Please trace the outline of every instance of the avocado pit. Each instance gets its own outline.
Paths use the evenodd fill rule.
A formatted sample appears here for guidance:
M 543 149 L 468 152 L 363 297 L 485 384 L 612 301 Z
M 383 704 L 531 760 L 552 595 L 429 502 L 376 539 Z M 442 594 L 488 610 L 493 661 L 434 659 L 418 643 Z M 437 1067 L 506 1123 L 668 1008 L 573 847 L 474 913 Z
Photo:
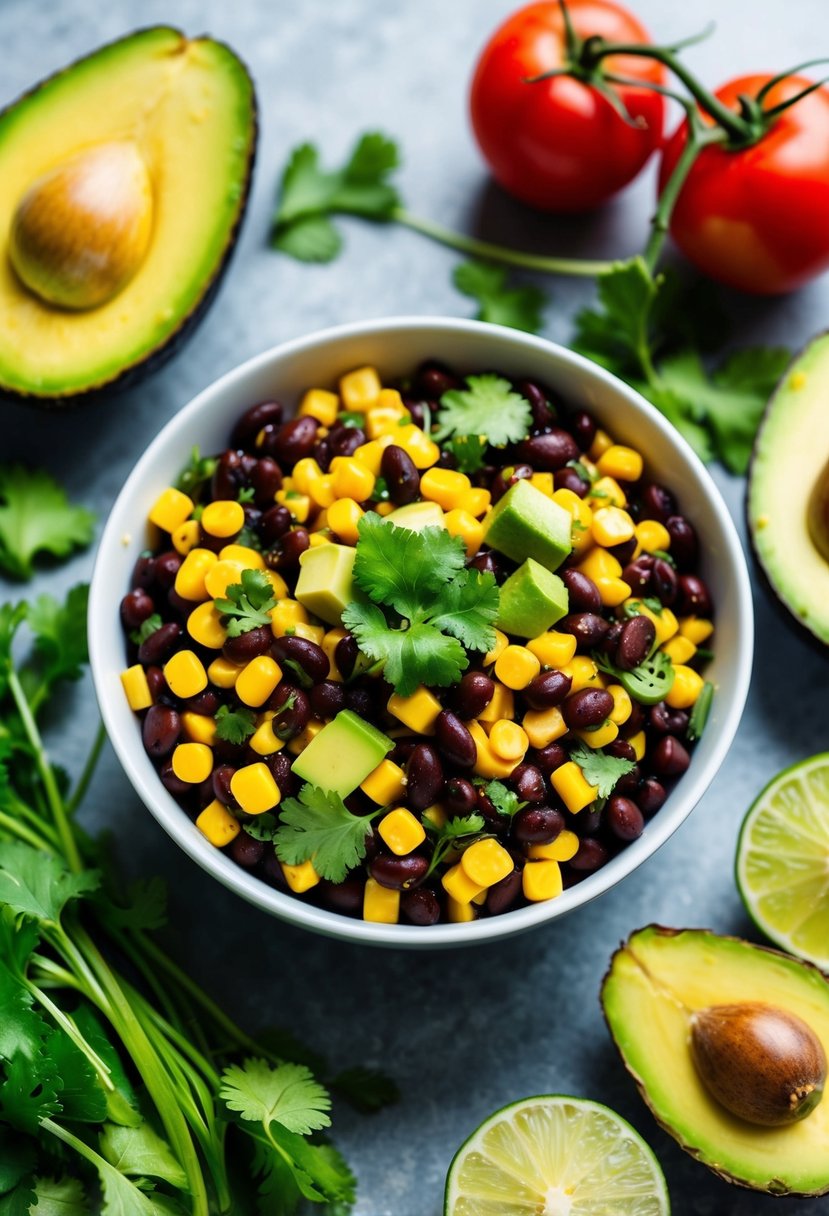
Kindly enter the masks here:
M 823 560 L 829 563 L 829 461 L 827 461 L 813 486 L 810 496 L 807 509 L 807 525 L 811 540 Z
M 692 1014 L 690 1036 L 691 1052 L 698 1075 L 713 1098 L 737 1117 L 756 1125 L 772 1127 L 794 1123 L 808 1116 L 822 1100 L 828 1063 L 821 1042 L 811 1028 L 797 1015 L 761 1002 L 745 1002 L 738 1004 L 709 1006 Z
M 126 139 L 103 143 L 76 154 L 36 179 L 19 202 L 12 221 L 9 242 L 9 258 L 19 278 L 30 291 L 49 304 L 72 310 L 89 310 L 103 305 L 121 291 L 140 268 L 149 247 L 153 223 L 153 194 L 148 167 L 137 145 Z

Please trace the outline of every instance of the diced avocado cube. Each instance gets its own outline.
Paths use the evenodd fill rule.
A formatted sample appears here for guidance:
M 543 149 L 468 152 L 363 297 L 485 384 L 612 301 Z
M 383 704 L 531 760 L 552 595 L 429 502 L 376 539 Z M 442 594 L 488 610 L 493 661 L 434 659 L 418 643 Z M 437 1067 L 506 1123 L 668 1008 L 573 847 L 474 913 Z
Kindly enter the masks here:
M 569 599 L 567 589 L 560 578 L 532 559 L 527 559 L 501 586 L 499 614 L 496 624 L 505 633 L 524 638 L 533 638 L 543 633 L 569 612 Z
M 300 571 L 295 590 L 295 598 L 315 615 L 328 624 L 340 625 L 342 613 L 347 604 L 358 598 L 353 582 L 353 568 L 357 550 L 349 546 L 330 543 L 307 549 L 300 557 Z
M 292 770 L 302 779 L 325 790 L 336 792 L 344 799 L 357 788 L 393 748 L 392 740 L 350 710 L 342 710 L 308 744 L 293 763 Z
M 418 532 L 430 526 L 445 527 L 443 510 L 437 503 L 429 501 L 421 501 L 402 506 L 394 510 L 386 517 L 389 522 L 399 527 Z
M 487 518 L 484 542 L 492 548 L 519 562 L 529 558 L 552 571 L 556 569 L 571 551 L 571 515 L 526 479 L 521 479 L 514 484 L 497 503 Z

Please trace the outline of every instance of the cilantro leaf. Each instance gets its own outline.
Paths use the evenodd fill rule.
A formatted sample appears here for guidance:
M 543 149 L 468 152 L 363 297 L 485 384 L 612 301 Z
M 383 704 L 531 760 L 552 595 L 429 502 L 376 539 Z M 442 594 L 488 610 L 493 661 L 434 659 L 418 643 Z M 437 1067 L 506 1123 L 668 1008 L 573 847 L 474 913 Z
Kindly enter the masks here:
M 83 666 L 88 660 L 87 623 L 88 585 L 80 584 L 70 590 L 63 604 L 48 595 L 42 595 L 29 605 L 28 623 L 35 636 L 36 651 L 43 664 L 43 678 L 50 685 L 62 679 L 74 680 L 81 677 Z
M 34 1060 L 41 1052 L 49 1028 L 39 1014 L 32 1009 L 33 999 L 27 987 L 4 964 L 0 963 L 0 1059 L 9 1060 L 18 1055 L 29 1061 Z
M 24 915 L 48 924 L 57 924 L 66 903 L 96 889 L 100 881 L 98 871 L 87 870 L 77 874 L 71 872 L 55 857 L 18 841 L 5 841 L 0 844 L 0 904 L 8 906 L 14 913 Z
M 270 811 L 256 816 L 244 825 L 247 833 L 257 840 L 266 843 L 274 843 L 275 835 L 279 825 L 277 818 Z
M 3 1128 L 0 1132 L 0 1194 L 4 1195 L 11 1190 L 27 1175 L 34 1169 L 36 1161 L 34 1147 L 31 1141 L 11 1133 Z
M 168 1143 L 158 1135 L 145 1120 L 131 1128 L 110 1123 L 105 1124 L 100 1137 L 100 1151 L 107 1161 L 124 1175 L 157 1177 L 175 1187 L 187 1189 L 187 1176 L 175 1157 Z
M 441 828 L 435 829 L 428 819 L 422 819 L 423 824 L 433 838 L 433 854 L 426 877 L 432 874 L 443 859 L 448 850 L 461 840 L 469 844 L 483 832 L 486 823 L 482 814 L 474 813 L 467 816 L 459 816 L 448 819 Z
M 22 580 L 29 579 L 33 573 L 33 559 L 39 552 L 47 552 L 56 557 L 67 557 L 76 547 L 87 547 L 93 538 L 95 517 L 91 511 L 70 504 L 63 490 L 46 471 L 26 469 L 19 465 L 0 465 L 0 568 L 13 578 Z
M 362 516 L 358 526 L 358 541 L 353 575 L 355 584 L 376 602 L 389 605 L 408 618 L 416 616 L 425 596 L 440 589 L 464 569 L 465 551 L 462 538 L 451 536 L 444 528 L 428 527 L 417 533 L 389 523 L 372 511 Z
M 243 1120 L 262 1124 L 266 1132 L 274 1122 L 299 1135 L 307 1135 L 330 1125 L 331 1099 L 324 1087 L 315 1081 L 309 1069 L 303 1065 L 283 1062 L 274 1068 L 262 1059 L 247 1059 L 243 1065 L 232 1065 L 224 1070 L 221 1080 L 220 1096 L 230 1110 L 239 1114 Z
M 484 792 L 499 814 L 511 817 L 527 804 L 521 801 L 516 793 L 499 781 L 493 780 L 484 784 Z
M 243 706 L 233 709 L 227 705 L 221 705 L 215 716 L 217 737 L 233 745 L 242 745 L 252 736 L 256 729 L 256 716 L 253 710 Z
M 467 389 L 452 389 L 442 395 L 438 419 L 440 439 L 452 434 L 465 435 L 484 435 L 491 445 L 500 446 L 523 439 L 531 426 L 532 418 L 529 402 L 513 389 L 509 381 L 490 373 L 466 378 Z
M 499 607 L 499 589 L 493 573 L 466 570 L 443 588 L 440 600 L 442 611 L 429 619 L 429 625 L 458 638 L 467 649 L 488 653 L 495 644 L 495 634 L 493 622 L 497 616 Z
M 587 782 L 598 789 L 598 798 L 609 797 L 618 780 L 624 775 L 632 771 L 635 766 L 634 762 L 608 755 L 600 750 L 591 748 L 583 743 L 578 743 L 570 749 L 570 757 L 581 769 Z
M 139 879 L 128 887 L 126 904 L 116 904 L 102 897 L 97 902 L 106 902 L 106 915 L 108 923 L 119 928 L 128 928 L 135 931 L 146 930 L 156 930 L 163 927 L 167 922 L 167 886 L 164 880 L 158 876 L 148 879 Z
M 130 631 L 130 640 L 138 646 L 142 645 L 145 641 L 161 628 L 163 623 L 161 616 L 157 613 L 153 613 L 143 621 L 138 629 Z
M 601 309 L 584 309 L 576 316 L 576 332 L 572 345 L 576 350 L 613 371 L 634 368 L 641 374 L 650 343 L 649 328 L 651 311 L 661 283 L 661 277 L 653 278 L 642 258 L 637 256 L 629 261 L 616 263 L 597 278 L 597 293 Z
M 44 1052 L 50 1068 L 59 1080 L 56 1084 L 62 1117 L 74 1122 L 101 1123 L 107 1116 L 107 1098 L 97 1076 L 87 1057 L 63 1030 L 55 1028 L 49 1034 L 44 1047 Z
M 450 452 L 455 458 L 459 471 L 469 474 L 476 473 L 484 467 L 485 461 L 485 456 L 488 445 L 485 439 L 477 435 L 469 435 L 467 436 L 455 436 L 444 443 L 444 449 Z
M 269 612 L 276 606 L 277 600 L 272 586 L 263 570 L 243 570 L 239 582 L 229 585 L 226 589 L 226 596 L 214 599 L 216 610 L 226 618 L 228 636 L 236 637 L 257 627 L 271 624 Z
M 20 1182 L 14 1189 L 0 1197 L 0 1216 L 30 1216 L 31 1206 L 35 1202 L 34 1181 L 31 1177 Z
M 41 1120 L 59 1112 L 60 1108 L 56 1084 L 49 1057 L 42 1053 L 32 1062 L 18 1052 L 6 1066 L 6 1076 L 0 1088 L 0 1119 L 18 1130 L 34 1135 L 39 1131 Z
M 427 622 L 412 623 L 407 629 L 398 629 L 389 625 L 382 611 L 377 605 L 352 602 L 343 612 L 342 622 L 354 635 L 361 651 L 374 661 L 384 663 L 384 675 L 401 695 L 408 696 L 421 684 L 445 687 L 457 683 L 469 663 L 464 650 L 457 638 L 447 636 Z
M 453 283 L 461 293 L 478 301 L 480 307 L 476 315 L 478 320 L 502 325 L 537 334 L 543 326 L 543 309 L 547 300 L 546 293 L 533 284 L 510 288 L 507 284 L 507 273 L 504 268 L 477 261 L 470 261 L 456 266 L 453 275 Z
M 364 1113 L 372 1113 L 398 1101 L 400 1096 L 399 1088 L 393 1080 L 381 1072 L 359 1066 L 340 1072 L 330 1083 L 332 1088 L 358 1110 Z
M 259 1192 L 260 1203 L 258 1209 L 262 1216 L 293 1216 L 302 1196 L 316 1203 L 327 1200 L 329 1204 L 325 1209 L 329 1216 L 347 1216 L 355 1197 L 356 1180 L 339 1152 L 328 1143 L 314 1144 L 276 1124 L 271 1124 L 269 1141 L 258 1133 L 245 1128 L 255 1145 L 253 1173 L 262 1177 Z
M 279 198 L 272 231 L 272 247 L 301 261 L 330 262 L 342 249 L 342 239 L 328 216 L 339 214 L 351 214 L 375 221 L 390 220 L 400 203 L 399 195 L 388 179 L 399 165 L 399 153 L 396 143 L 380 133 L 367 133 L 359 139 L 342 169 L 332 171 L 321 169 L 318 149 L 308 142 L 294 149 L 283 173 L 279 189 Z
M 306 784 L 301 789 L 298 798 L 288 798 L 281 806 L 280 825 L 275 834 L 276 853 L 280 860 L 288 864 L 297 864 L 313 859 L 314 868 L 321 877 L 335 883 L 341 882 L 349 871 L 357 866 L 366 854 L 366 839 L 372 819 L 380 809 L 367 816 L 358 816 L 349 811 L 339 794 Z
M 175 484 L 178 489 L 187 494 L 192 498 L 197 497 L 204 484 L 212 478 L 219 460 L 215 457 L 200 457 L 200 449 L 196 446 L 192 449 L 190 461 L 181 472 Z
M 82 1183 L 77 1179 L 64 1176 L 59 1179 L 48 1177 L 36 1177 L 34 1181 L 35 1201 L 28 1209 L 30 1216 L 88 1216 L 89 1211 Z

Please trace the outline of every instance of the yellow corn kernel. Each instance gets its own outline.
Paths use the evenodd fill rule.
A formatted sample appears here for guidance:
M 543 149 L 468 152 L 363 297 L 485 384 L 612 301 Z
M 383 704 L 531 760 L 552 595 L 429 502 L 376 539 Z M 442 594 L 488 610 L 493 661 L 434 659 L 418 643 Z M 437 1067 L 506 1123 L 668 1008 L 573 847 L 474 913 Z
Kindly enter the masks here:
M 470 479 L 464 474 L 454 470 L 436 467 L 427 470 L 420 480 L 420 492 L 423 498 L 437 502 L 446 512 L 458 506 L 459 501 L 465 492 L 471 489 Z
M 588 452 L 589 457 L 592 461 L 597 462 L 605 451 L 613 446 L 613 440 L 603 429 L 597 428 L 593 441 Z
M 679 633 L 697 646 L 701 645 L 714 633 L 714 624 L 709 620 L 692 616 L 681 618 L 678 623 Z
M 507 719 L 500 719 L 493 724 L 489 734 L 489 743 L 492 750 L 501 760 L 522 760 L 529 746 L 528 736 L 521 726 L 513 720 Z
M 592 543 L 591 536 L 591 528 L 593 513 L 590 504 L 569 489 L 563 488 L 553 492 L 552 500 L 567 511 L 571 516 L 572 521 L 571 540 L 573 550 L 578 556 L 587 551 Z
M 568 761 L 552 772 L 550 781 L 557 793 L 571 813 L 577 813 L 596 799 L 599 790 L 588 783 L 580 767 L 574 761 Z
M 490 838 L 475 842 L 462 853 L 460 864 L 467 878 L 475 885 L 483 889 L 489 888 L 511 873 L 514 868 L 513 860 L 508 851 L 496 839 Z
M 436 463 L 440 455 L 440 448 L 419 428 L 411 424 L 410 426 L 399 427 L 394 439 L 395 444 L 403 448 L 408 454 L 418 469 L 427 469 Z
M 491 495 L 490 491 L 481 487 L 472 487 L 461 496 L 457 504 L 458 509 L 464 510 L 476 518 L 483 516 L 489 509 L 491 505 Z
M 224 546 L 220 551 L 218 556 L 220 561 L 237 563 L 244 569 L 252 569 L 265 570 L 265 560 L 260 552 L 247 546 L 232 543 Z
M 407 855 L 423 843 L 426 837 L 424 827 L 406 807 L 398 807 L 387 814 L 380 822 L 377 829 L 378 833 L 392 852 L 399 856 Z
M 188 519 L 194 508 L 194 504 L 191 498 L 174 487 L 170 487 L 163 491 L 149 512 L 149 521 L 169 533 L 173 533 L 178 526 Z
M 262 572 L 271 586 L 274 597 L 278 599 L 288 596 L 288 587 L 286 581 L 278 572 L 268 569 Z
M 392 435 L 383 435 L 377 439 L 363 444 L 354 451 L 353 458 L 370 471 L 375 478 L 380 475 L 383 450 L 392 443 L 393 439 Z
M 484 885 L 472 880 L 459 862 L 453 866 L 444 873 L 441 880 L 442 886 L 449 896 L 459 903 L 468 903 L 485 889 Z
M 608 684 L 606 691 L 613 697 L 614 707 L 609 716 L 610 720 L 618 726 L 623 725 L 629 718 L 632 712 L 632 700 L 626 689 L 618 684 Z
M 365 885 L 363 904 L 363 919 L 369 922 L 387 924 L 398 924 L 401 891 L 384 887 L 372 878 L 368 878 Z
M 528 647 L 510 643 L 501 653 L 496 660 L 494 668 L 496 677 L 509 688 L 515 690 L 520 690 L 526 687 L 541 670 L 541 664 L 539 658 Z
M 617 607 L 631 595 L 631 587 L 620 578 L 601 577 L 594 580 L 604 607 Z
M 205 575 L 204 583 L 206 591 L 211 598 L 222 598 L 226 597 L 228 587 L 241 581 L 241 575 L 244 569 L 241 563 L 235 561 L 219 560 L 211 566 Z
M 485 905 L 487 898 L 487 891 L 483 890 L 476 896 L 472 900 L 468 907 Z
M 211 774 L 213 765 L 213 754 L 211 748 L 203 743 L 195 742 L 179 743 L 175 748 L 172 755 L 172 769 L 175 775 L 180 780 L 190 784 L 198 784 L 207 779 Z
M 227 639 L 227 629 L 221 624 L 221 615 L 217 610 L 213 602 L 208 600 L 196 607 L 189 615 L 186 626 L 188 634 L 199 644 L 211 649 L 221 649 Z
M 333 426 L 336 421 L 339 408 L 339 397 L 335 393 L 321 389 L 310 389 L 305 393 L 300 404 L 298 412 L 300 416 L 308 416 L 314 418 L 322 425 L 328 427 Z
M 578 730 L 574 732 L 578 737 L 590 747 L 596 749 L 606 746 L 617 738 L 619 733 L 618 726 L 611 718 L 594 729 Z
M 615 556 L 598 546 L 591 549 L 578 565 L 577 570 L 591 578 L 594 582 L 601 578 L 620 578 L 622 571 L 622 565 Z
M 279 788 L 267 765 L 260 761 L 236 769 L 230 780 L 231 793 L 244 812 L 250 815 L 258 815 L 277 807 L 281 797 Z
M 531 845 L 528 850 L 528 857 L 532 860 L 548 860 L 560 862 L 569 861 L 578 852 L 580 841 L 576 833 L 564 829 L 551 843 Z
M 439 830 L 446 824 L 448 817 L 446 812 L 440 804 L 434 804 L 423 811 L 421 818 L 426 820 L 433 826 Z
M 623 481 L 632 482 L 638 481 L 641 477 L 643 470 L 643 459 L 637 451 L 624 445 L 613 444 L 602 452 L 597 461 L 597 466 L 599 473 Z
M 472 901 L 465 903 L 460 902 L 449 896 L 447 899 L 447 918 L 450 923 L 468 923 L 473 922 L 476 918 L 476 913 L 475 906 Z
M 129 706 L 135 713 L 150 707 L 153 703 L 153 698 L 147 680 L 145 670 L 141 664 L 136 664 L 122 672 L 120 677 Z
M 646 752 L 646 736 L 644 731 L 640 731 L 629 737 L 627 741 L 632 748 L 637 762 L 641 761 L 644 757 Z
M 532 474 L 529 480 L 532 485 L 543 493 L 548 497 L 552 497 L 554 493 L 554 477 L 552 473 L 548 472 L 538 472 Z
M 174 586 L 177 593 L 184 599 L 192 601 L 200 601 L 209 598 L 205 583 L 206 576 L 210 570 L 217 562 L 216 554 L 207 549 L 196 547 L 191 550 L 184 559 L 177 573 Z
M 285 506 L 296 523 L 303 524 L 307 521 L 311 512 L 312 502 L 309 496 L 292 489 L 287 489 L 283 487 L 276 494 L 275 499 L 278 504 Z
M 509 644 L 509 640 L 506 634 L 495 628 L 495 643 L 493 647 L 484 657 L 483 664 L 488 666 L 494 663 Z
M 248 741 L 248 746 L 258 755 L 266 756 L 274 754 L 284 748 L 284 741 L 278 738 L 274 733 L 271 717 L 260 722 L 254 733 Z
M 638 543 L 645 552 L 650 553 L 657 551 L 666 551 L 670 548 L 671 539 L 670 534 L 665 526 L 656 520 L 645 519 L 636 525 L 635 532 Z
M 275 637 L 284 636 L 287 630 L 294 630 L 297 624 L 301 623 L 310 624 L 308 613 L 304 606 L 297 601 L 285 598 L 279 601 L 270 612 L 272 630 Z
M 553 899 L 562 894 L 563 884 L 560 867 L 556 860 L 528 861 L 522 872 L 522 886 L 524 897 L 531 902 L 541 902 Z
M 298 460 L 292 470 L 292 488 L 302 494 L 309 494 L 312 483 L 323 476 L 323 472 L 317 461 L 309 456 Z
M 471 558 L 477 553 L 483 541 L 484 525 L 470 513 L 460 508 L 455 508 L 447 512 L 444 518 L 444 524 L 451 537 L 460 536 L 464 543 L 467 557 Z
M 297 894 L 301 894 L 311 889 L 319 883 L 320 878 L 314 868 L 311 860 L 307 860 L 299 864 L 293 865 L 279 862 L 286 882 L 290 890 Z
M 309 545 L 314 548 L 333 543 L 331 535 L 327 532 L 314 532 L 309 537 Z
M 375 489 L 375 477 L 365 465 L 353 457 L 336 456 L 331 462 L 332 491 L 335 498 L 350 498 L 358 502 L 370 499 Z
M 671 708 L 680 709 L 686 709 L 694 705 L 700 694 L 704 685 L 704 679 L 690 667 L 681 664 L 674 667 L 674 682 L 670 690 L 665 697 L 665 701 Z
M 499 778 L 509 776 L 519 763 L 520 759 L 507 760 L 497 755 L 491 746 L 487 735 L 478 721 L 473 720 L 467 723 L 467 727 L 476 745 L 476 761 L 474 767 L 475 774 L 482 777 L 493 778 Z
M 216 723 L 214 718 L 205 714 L 201 714 L 186 710 L 181 717 L 183 732 L 188 741 L 204 744 L 212 749 L 216 740 Z
M 527 648 L 536 656 L 544 667 L 558 669 L 570 662 L 576 653 L 577 643 L 575 636 L 554 631 L 549 631 L 529 640 L 526 644 Z
M 329 508 L 327 514 L 328 524 L 332 530 L 343 543 L 350 545 L 356 545 L 358 537 L 358 526 L 360 519 L 364 516 L 364 511 L 354 499 L 349 497 L 343 497 L 336 500 Z
M 337 666 L 335 656 L 337 645 L 346 635 L 346 630 L 338 627 L 326 631 L 320 644 L 329 661 L 330 667 L 327 679 L 337 682 L 343 682 L 342 674 Z
M 693 657 L 696 652 L 697 648 L 687 637 L 677 634 L 660 648 L 669 657 L 674 665 L 687 664 Z
M 390 696 L 387 705 L 387 710 L 417 734 L 433 734 L 435 721 L 442 709 L 441 703 L 428 689 L 421 685 L 407 698 L 395 693 Z
M 522 726 L 531 747 L 538 749 L 543 748 L 557 739 L 563 737 L 569 729 L 558 706 L 539 710 L 530 710 L 526 712 L 522 721 Z
M 572 682 L 570 692 L 574 693 L 588 687 L 603 687 L 603 683 L 595 662 L 587 656 L 577 654 L 570 662 L 560 669 L 566 674 L 570 676 Z
M 270 697 L 282 678 L 282 672 L 278 664 L 269 655 L 260 655 L 251 660 L 244 668 L 238 677 L 235 686 L 236 694 L 245 705 L 252 707 L 259 707 Z
M 214 799 L 208 806 L 203 809 L 195 821 L 196 826 L 211 844 L 218 848 L 226 847 L 238 834 L 240 830 L 240 824 L 236 818 L 218 799 Z
M 593 483 L 587 497 L 595 510 L 602 506 L 612 506 L 624 509 L 627 505 L 627 498 L 622 488 L 613 477 L 606 476 L 599 478 Z
M 384 404 L 382 400 L 384 393 L 395 393 L 395 390 L 384 390 L 377 405 L 367 411 L 364 428 L 370 442 L 386 434 L 393 434 L 404 419 L 410 421 L 410 414 L 403 405 L 398 393 L 396 394 L 399 404 L 392 403 Z
M 388 759 L 384 759 L 365 779 L 360 785 L 360 789 L 379 806 L 388 805 L 403 798 L 405 793 L 406 786 L 404 770 Z
M 217 687 L 224 689 L 230 689 L 234 687 L 239 674 L 243 671 L 243 666 L 235 664 L 223 657 L 218 657 L 209 666 L 207 670 L 208 681 Z
M 173 547 L 178 553 L 184 556 L 197 546 L 200 536 L 200 526 L 197 520 L 189 519 L 177 527 L 171 535 Z
M 611 506 L 600 508 L 594 512 L 591 528 L 593 541 L 597 544 L 606 547 L 612 547 L 630 540 L 634 534 L 634 523 L 630 515 L 621 508 Z
M 294 755 L 299 755 L 310 743 L 323 728 L 325 724 L 318 719 L 312 718 L 301 733 L 293 738 L 287 745 L 287 749 Z
M 324 626 L 318 625 L 313 625 L 303 622 L 297 622 L 293 627 L 293 635 L 311 641 L 320 646 L 326 632 Z
M 163 668 L 164 677 L 173 695 L 182 699 L 188 699 L 199 694 L 207 687 L 207 675 L 202 662 L 192 650 L 180 650 L 173 655 Z
M 354 370 L 340 378 L 339 387 L 344 409 L 349 412 L 358 412 L 365 413 L 370 408 L 375 405 L 382 389 L 382 385 L 377 370 L 371 366 L 365 366 Z
M 206 505 L 201 516 L 201 526 L 209 535 L 219 538 L 227 538 L 237 535 L 244 525 L 245 520 L 244 509 L 241 503 L 231 500 L 217 500 Z
M 503 719 L 514 719 L 514 697 L 512 691 L 502 684 L 495 680 L 493 696 L 490 701 L 484 709 L 478 716 L 478 721 L 482 723 L 486 731 L 496 722 Z
M 656 633 L 656 641 L 658 647 L 662 645 L 676 635 L 678 631 L 678 621 L 675 615 L 670 608 L 663 606 L 660 613 L 653 614 L 652 618 L 654 622 Z

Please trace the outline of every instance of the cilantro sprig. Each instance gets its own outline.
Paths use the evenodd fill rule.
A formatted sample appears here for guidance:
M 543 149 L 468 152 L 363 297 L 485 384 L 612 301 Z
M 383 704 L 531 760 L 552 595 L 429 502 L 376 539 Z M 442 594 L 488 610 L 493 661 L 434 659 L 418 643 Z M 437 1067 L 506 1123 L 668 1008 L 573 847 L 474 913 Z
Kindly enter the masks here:
M 488 445 L 485 437 L 473 434 L 471 435 L 454 436 L 443 444 L 444 448 L 454 456 L 457 463 L 458 470 L 467 474 L 472 474 L 481 470 L 484 466 L 486 453 Z
M 44 470 L 29 470 L 20 465 L 0 465 L 0 571 L 15 579 L 26 580 L 34 573 L 33 563 L 37 554 L 46 553 L 59 558 L 67 557 L 74 549 L 87 547 L 93 539 L 95 518 L 93 513 L 82 507 L 71 505 L 63 489 Z
M 226 596 L 214 599 L 216 609 L 225 619 L 229 637 L 236 637 L 257 627 L 269 625 L 271 621 L 269 613 L 276 606 L 277 600 L 272 586 L 264 572 L 260 570 L 243 570 L 239 582 L 229 585 L 226 589 Z
M 463 542 L 437 527 L 415 532 L 398 527 L 370 512 L 360 520 L 354 568 L 354 583 L 372 602 L 351 602 L 343 612 L 343 624 L 353 633 L 362 652 L 373 661 L 384 665 L 384 675 L 401 695 L 410 695 L 420 683 L 444 688 L 457 682 L 469 663 L 466 650 L 485 652 L 494 645 L 494 626 L 499 604 L 499 590 L 492 574 L 466 569 Z
M 521 801 L 515 791 L 511 790 L 501 782 L 496 780 L 492 780 L 481 784 L 484 792 L 498 813 L 510 818 L 527 805 L 526 801 Z
M 432 874 L 443 861 L 449 850 L 458 846 L 466 847 L 482 837 L 486 823 L 482 815 L 474 813 L 466 816 L 460 816 L 448 819 L 442 827 L 436 828 L 427 817 L 422 820 L 424 826 L 430 835 L 433 851 L 426 877 Z
M 581 742 L 570 747 L 570 757 L 581 769 L 587 782 L 598 789 L 598 798 L 603 799 L 609 797 L 620 778 L 633 770 L 635 766 L 633 761 L 609 755 L 598 749 L 593 749 Z
M 243 706 L 234 709 L 227 705 L 221 705 L 215 716 L 217 738 L 234 745 L 242 745 L 252 736 L 256 728 L 255 722 L 256 716 L 253 710 Z
M 494 446 L 499 447 L 518 441 L 526 436 L 532 424 L 532 415 L 529 402 L 514 390 L 510 382 L 495 374 L 486 373 L 481 375 L 466 377 L 466 389 L 452 389 L 443 394 L 441 399 L 436 438 L 440 440 L 453 435 L 461 436 L 482 435 Z
M 453 272 L 453 282 L 459 292 L 477 301 L 479 306 L 475 319 L 538 334 L 543 326 L 543 310 L 547 300 L 545 292 L 536 285 L 528 284 L 516 287 L 508 284 L 507 272 L 504 268 L 480 261 L 470 261 L 458 265 Z
M 140 646 L 159 629 L 162 627 L 163 622 L 159 613 L 152 613 L 149 617 L 144 620 L 138 628 L 130 632 L 130 638 L 136 645 Z
M 176 482 L 176 487 L 194 499 L 198 497 L 203 487 L 212 477 L 218 464 L 218 459 L 214 457 L 201 457 L 199 446 L 194 446 L 188 463 L 182 470 Z
M 281 805 L 280 824 L 272 834 L 278 858 L 288 864 L 295 865 L 313 859 L 315 870 L 321 877 L 335 883 L 342 882 L 349 871 L 359 865 L 366 853 L 366 840 L 372 821 L 383 808 L 379 808 L 367 816 L 358 816 L 349 811 L 339 794 L 306 783 L 300 790 L 298 797 L 285 800 Z

